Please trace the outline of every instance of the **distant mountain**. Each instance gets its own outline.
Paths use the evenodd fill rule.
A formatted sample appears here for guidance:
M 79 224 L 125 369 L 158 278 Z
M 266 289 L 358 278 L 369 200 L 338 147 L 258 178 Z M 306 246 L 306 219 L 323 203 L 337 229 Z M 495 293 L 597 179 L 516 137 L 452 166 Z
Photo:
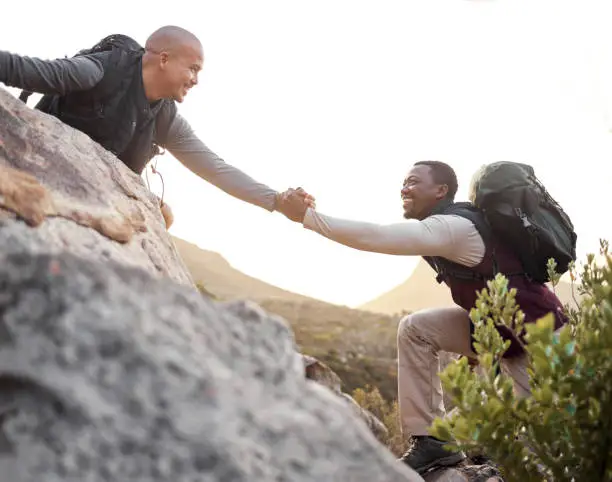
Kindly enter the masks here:
M 435 272 L 424 260 L 420 260 L 412 274 L 406 281 L 396 287 L 374 299 L 357 307 L 361 309 L 388 314 L 397 314 L 403 311 L 415 311 L 426 308 L 436 307 L 453 306 L 453 302 L 448 287 L 443 284 L 438 284 L 435 279 Z M 556 293 L 564 303 L 575 305 L 572 298 L 572 292 L 570 283 L 562 281 L 556 288 Z
M 202 249 L 196 245 L 176 237 L 172 237 L 176 247 L 196 282 L 200 284 L 205 290 L 222 300 L 229 300 L 238 298 L 255 300 L 270 299 L 281 299 L 289 301 L 303 301 L 312 299 L 280 288 L 262 281 L 256 278 L 249 276 L 234 268 L 218 253 Z

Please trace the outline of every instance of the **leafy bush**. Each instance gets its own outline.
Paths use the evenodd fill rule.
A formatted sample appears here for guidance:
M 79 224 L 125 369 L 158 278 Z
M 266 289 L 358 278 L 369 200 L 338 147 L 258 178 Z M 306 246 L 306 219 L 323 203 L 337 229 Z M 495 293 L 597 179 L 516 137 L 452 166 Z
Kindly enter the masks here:
M 443 387 L 453 399 L 456 409 L 444 419 L 436 419 L 431 430 L 432 434 L 467 452 L 484 452 L 501 467 L 506 481 L 612 481 L 612 257 L 608 251 L 608 242 L 601 241 L 602 263 L 595 263 L 595 255 L 589 255 L 583 269 L 579 291 L 582 297 L 578 308 L 566 307 L 571 321 L 558 333 L 554 333 L 554 319 L 550 314 L 536 323 L 523 325 L 524 316 L 515 302 L 515 289 L 508 289 L 507 279 L 499 275 L 482 291 L 470 316 L 475 325 L 475 349 L 478 355 L 480 374 L 471 369 L 465 357 L 449 365 L 441 374 Z M 531 397 L 519 398 L 514 395 L 512 378 L 496 369 L 510 342 L 504 342 L 495 328 L 495 324 L 504 324 L 519 333 L 524 329 L 529 365 Z M 548 271 L 555 269 L 552 259 Z M 559 276 L 554 276 L 553 285 L 557 284 Z M 572 266 L 572 281 L 576 277 Z
M 372 387 L 367 384 L 365 388 L 357 388 L 351 393 L 354 399 L 361 407 L 366 409 L 374 415 L 386 426 L 388 433 L 386 440 L 381 441 L 397 456 L 402 455 L 404 448 L 404 442 L 401 431 L 399 421 L 399 413 L 397 400 L 387 401 L 382 395 L 377 387 Z
M 337 350 L 331 349 L 327 351 L 321 350 L 316 346 L 309 343 L 308 347 L 303 345 L 301 352 L 314 357 L 326 364 L 339 376 L 342 381 L 343 390 L 347 393 L 351 393 L 356 389 L 371 386 L 376 386 L 382 397 L 387 400 L 394 400 L 397 395 L 397 365 L 395 360 L 379 359 L 373 359 L 366 356 L 358 355 L 351 356 L 350 352 L 341 353 Z

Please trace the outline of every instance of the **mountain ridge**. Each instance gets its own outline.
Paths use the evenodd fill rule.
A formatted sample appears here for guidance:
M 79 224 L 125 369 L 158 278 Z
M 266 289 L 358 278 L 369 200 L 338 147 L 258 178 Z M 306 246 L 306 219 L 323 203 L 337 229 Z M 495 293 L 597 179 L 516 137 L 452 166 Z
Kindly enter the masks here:
M 194 281 L 216 297 L 222 299 L 246 298 L 256 301 L 264 299 L 280 299 L 292 301 L 319 301 L 312 298 L 289 291 L 268 283 L 237 270 L 219 253 L 204 249 L 188 241 L 172 236 L 174 242 L 181 256 L 191 272 Z

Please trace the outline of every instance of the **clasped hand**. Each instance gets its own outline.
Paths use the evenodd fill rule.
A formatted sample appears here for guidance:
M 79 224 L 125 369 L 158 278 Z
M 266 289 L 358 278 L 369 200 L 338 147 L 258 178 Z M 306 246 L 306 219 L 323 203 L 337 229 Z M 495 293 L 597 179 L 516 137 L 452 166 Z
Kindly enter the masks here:
M 293 221 L 302 223 L 307 210 L 309 207 L 314 209 L 316 207 L 315 202 L 315 198 L 309 194 L 300 187 L 296 189 L 291 188 L 277 195 L 276 204 L 276 209 L 288 218 Z

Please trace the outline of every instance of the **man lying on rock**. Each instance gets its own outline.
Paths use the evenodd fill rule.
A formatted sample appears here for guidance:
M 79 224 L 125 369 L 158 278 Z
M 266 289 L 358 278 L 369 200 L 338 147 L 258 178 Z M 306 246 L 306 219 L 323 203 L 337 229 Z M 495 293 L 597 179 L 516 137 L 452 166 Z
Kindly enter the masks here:
M 139 176 L 151 158 L 165 148 L 195 174 L 235 197 L 270 211 L 277 210 L 284 214 L 283 196 L 271 188 L 256 181 L 238 169 L 226 163 L 208 148 L 195 134 L 185 119 L 178 114 L 175 102 L 181 103 L 191 88 L 198 84 L 198 75 L 204 63 L 203 47 L 195 35 L 179 27 L 165 26 L 152 33 L 142 49 L 133 39 L 121 35 L 109 36 L 91 49 L 79 52 L 75 57 L 48 61 L 0 51 L 0 81 L 9 86 L 24 89 L 22 99 L 34 91 L 45 95 L 35 108 L 59 118 L 67 124 L 83 132 L 114 154 Z M 174 218 L 168 206 L 162 203 L 161 208 L 168 228 Z
M 424 161 L 415 163 L 405 179 L 401 191 L 404 215 L 409 222 L 387 225 L 380 225 L 336 218 L 319 213 L 305 202 L 302 189 L 287 192 L 285 197 L 291 217 L 301 220 L 304 227 L 338 243 L 360 250 L 395 255 L 422 256 L 439 265 L 451 262 L 476 275 L 472 278 L 444 277 L 457 306 L 422 310 L 406 316 L 399 322 L 397 339 L 398 351 L 398 398 L 402 432 L 411 444 L 401 460 L 421 474 L 434 467 L 457 464 L 466 457 L 463 453 L 449 452 L 443 447 L 444 443 L 428 434 L 428 428 L 436 417 L 444 417 L 443 395 L 439 375 L 438 351 L 444 351 L 475 358 L 471 340 L 472 323 L 467 312 L 475 305 L 477 292 L 486 287 L 486 279 L 480 275 L 489 275 L 493 272 L 491 253 L 495 247 L 495 258 L 501 273 L 520 270 L 520 262 L 514 253 L 492 238 L 486 243 L 474 223 L 462 215 L 457 215 L 454 200 L 458 185 L 454 169 L 440 161 Z M 533 322 L 550 312 L 555 313 L 555 328 L 560 329 L 567 321 L 560 301 L 544 283 L 534 282 L 523 276 L 510 276 L 509 285 L 518 289 L 517 302 L 525 314 L 525 323 Z M 502 327 L 499 331 L 503 338 L 512 340 L 502 362 L 502 370 L 511 376 L 518 396 L 528 395 L 530 390 L 525 352 L 510 332 Z

